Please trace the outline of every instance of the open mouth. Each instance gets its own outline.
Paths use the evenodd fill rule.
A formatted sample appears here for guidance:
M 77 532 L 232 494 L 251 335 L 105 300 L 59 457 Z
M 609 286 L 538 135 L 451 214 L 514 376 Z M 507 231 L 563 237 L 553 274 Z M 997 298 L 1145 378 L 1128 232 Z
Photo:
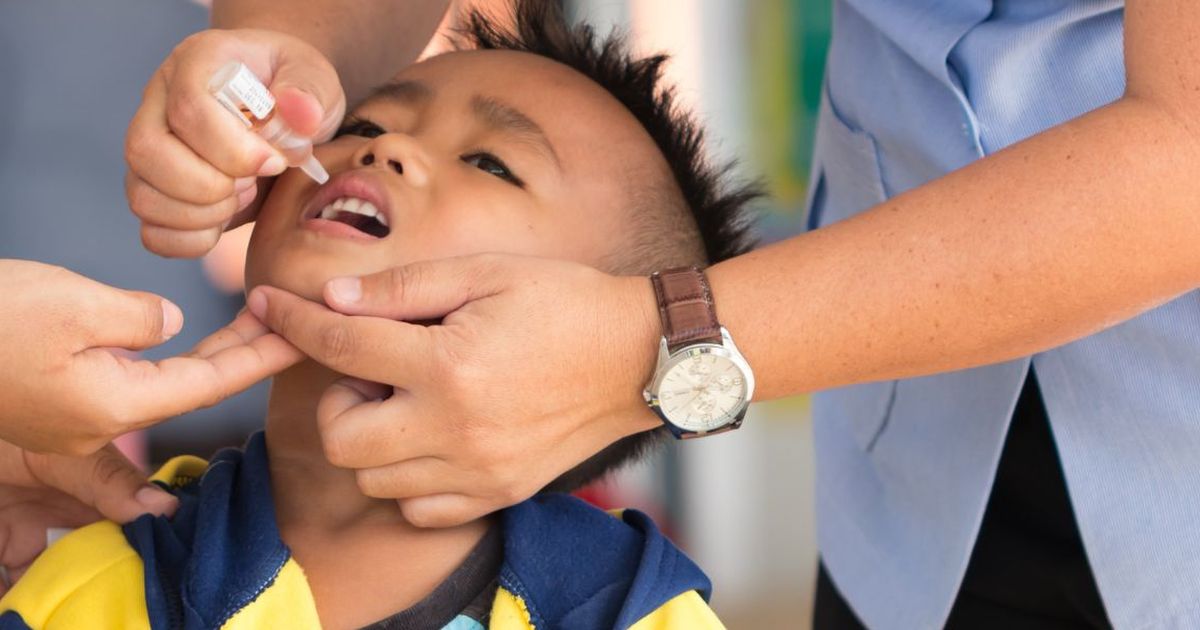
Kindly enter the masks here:
M 339 197 L 319 210 L 312 218 L 341 223 L 349 226 L 375 238 L 384 238 L 391 232 L 386 215 L 382 212 L 370 201 L 355 197 Z

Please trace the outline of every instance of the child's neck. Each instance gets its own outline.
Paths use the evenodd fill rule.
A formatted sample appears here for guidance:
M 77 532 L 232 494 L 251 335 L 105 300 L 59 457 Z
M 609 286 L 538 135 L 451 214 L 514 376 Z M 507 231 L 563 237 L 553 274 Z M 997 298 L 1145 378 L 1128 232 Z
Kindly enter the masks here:
M 365 496 L 357 488 L 354 471 L 333 466 L 324 457 L 316 419 L 317 404 L 324 390 L 341 376 L 314 362 L 306 361 L 278 375 L 272 382 L 266 422 L 266 433 L 276 515 L 280 524 L 316 526 L 335 528 L 340 524 L 355 524 L 367 519 L 400 520 L 395 502 L 377 500 Z
M 272 385 L 266 427 L 273 498 L 279 530 L 308 577 L 324 627 L 361 627 L 419 602 L 458 567 L 487 530 L 488 522 L 483 520 L 448 529 L 419 529 L 405 522 L 396 501 L 375 499 L 363 495 L 357 486 L 354 471 L 335 467 L 325 459 L 317 428 L 316 411 L 321 394 L 341 376 L 313 362 L 304 362 L 276 376 Z

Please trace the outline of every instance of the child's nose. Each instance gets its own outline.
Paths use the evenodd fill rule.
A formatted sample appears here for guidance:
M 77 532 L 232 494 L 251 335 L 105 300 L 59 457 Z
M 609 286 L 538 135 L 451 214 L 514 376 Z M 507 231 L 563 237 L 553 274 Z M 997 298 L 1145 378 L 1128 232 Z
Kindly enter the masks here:
M 386 165 L 397 173 L 403 175 L 404 171 L 402 163 L 394 159 L 388 159 Z M 365 153 L 360 159 L 361 164 L 364 166 L 372 165 L 375 161 L 375 157 L 373 153 Z
M 425 186 L 429 180 L 429 172 L 428 163 L 421 148 L 413 138 L 400 134 L 389 133 L 372 139 L 357 150 L 353 158 L 354 166 L 374 166 L 386 169 L 405 178 L 409 184 L 416 186 Z

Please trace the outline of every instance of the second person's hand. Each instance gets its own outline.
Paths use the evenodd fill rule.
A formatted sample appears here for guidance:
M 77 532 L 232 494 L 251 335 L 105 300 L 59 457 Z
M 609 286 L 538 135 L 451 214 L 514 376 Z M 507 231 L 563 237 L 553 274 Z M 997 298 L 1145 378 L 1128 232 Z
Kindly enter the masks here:
M 114 348 L 138 350 L 158 345 L 181 330 L 184 317 L 177 307 L 159 296 L 109 287 L 59 267 L 28 261 L 0 260 L 0 354 L 0 439 L 34 451 L 79 455 L 92 454 L 119 435 L 201 407 L 212 405 L 301 360 L 300 352 L 246 313 L 199 343 L 189 354 L 155 361 L 133 359 Z
M 78 528 L 106 518 L 122 524 L 128 522 L 143 514 L 172 515 L 178 507 L 177 499 L 165 491 L 149 483 L 144 475 L 113 446 L 109 445 L 90 455 L 81 457 L 32 453 L 0 440 L 0 565 L 4 570 L 0 577 L 0 596 L 18 579 L 46 547 L 48 530 L 52 528 Z
M 208 92 L 208 82 L 220 67 L 233 60 L 241 61 L 266 82 L 277 101 L 277 113 L 298 134 L 319 142 L 330 138 L 345 113 L 345 98 L 335 69 L 318 50 L 298 38 L 266 30 L 211 30 L 199 32 L 180 43 L 152 76 L 127 133 L 125 155 L 129 167 L 125 187 L 131 208 L 141 221 L 142 240 L 147 249 L 167 257 L 196 257 L 213 248 L 223 231 L 254 219 L 259 196 L 259 177 L 276 176 L 287 167 L 282 155 L 231 115 Z

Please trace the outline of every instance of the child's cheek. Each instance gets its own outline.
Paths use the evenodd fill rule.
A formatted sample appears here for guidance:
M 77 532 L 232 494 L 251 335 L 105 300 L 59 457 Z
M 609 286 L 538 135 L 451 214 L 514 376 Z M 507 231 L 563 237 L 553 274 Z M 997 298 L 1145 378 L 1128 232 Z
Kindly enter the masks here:
M 440 240 L 439 251 L 427 253 L 429 258 L 449 257 L 491 252 L 530 255 L 545 255 L 550 253 L 550 244 L 541 239 L 540 230 L 528 221 L 515 216 L 499 217 L 492 215 L 474 216 L 472 220 L 462 220 L 444 224 L 427 232 L 447 235 Z
M 276 225 L 286 221 L 288 217 L 297 218 L 302 210 L 300 206 L 300 192 L 307 178 L 296 169 L 290 169 L 276 179 L 256 219 L 261 223 Z

